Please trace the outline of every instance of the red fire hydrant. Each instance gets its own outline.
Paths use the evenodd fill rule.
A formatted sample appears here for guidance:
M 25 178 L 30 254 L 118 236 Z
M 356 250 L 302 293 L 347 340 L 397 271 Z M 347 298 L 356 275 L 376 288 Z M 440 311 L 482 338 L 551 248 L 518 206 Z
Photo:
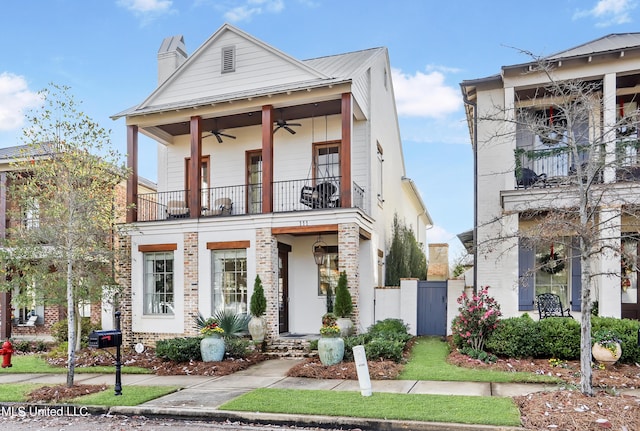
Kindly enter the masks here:
M 0 353 L 3 357 L 2 365 L 2 368 L 12 367 L 11 361 L 11 357 L 14 352 L 11 342 L 7 339 L 3 344 L 1 350 L 0 348 Z

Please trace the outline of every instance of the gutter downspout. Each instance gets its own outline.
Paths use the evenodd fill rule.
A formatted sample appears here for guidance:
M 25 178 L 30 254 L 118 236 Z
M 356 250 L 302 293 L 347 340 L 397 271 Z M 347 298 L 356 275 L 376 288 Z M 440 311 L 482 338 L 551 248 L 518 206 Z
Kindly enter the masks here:
M 463 96 L 463 102 L 467 105 L 471 106 L 473 110 L 473 136 L 472 145 L 474 169 L 473 167 L 474 185 L 474 199 L 473 210 L 474 214 L 473 235 L 473 242 L 474 246 L 473 261 L 474 268 L 473 275 L 473 292 L 477 294 L 477 270 L 478 256 L 477 237 L 478 215 L 478 163 L 477 146 L 478 142 L 477 133 L 477 104 L 469 100 L 465 91 L 461 83 L 461 87 Z

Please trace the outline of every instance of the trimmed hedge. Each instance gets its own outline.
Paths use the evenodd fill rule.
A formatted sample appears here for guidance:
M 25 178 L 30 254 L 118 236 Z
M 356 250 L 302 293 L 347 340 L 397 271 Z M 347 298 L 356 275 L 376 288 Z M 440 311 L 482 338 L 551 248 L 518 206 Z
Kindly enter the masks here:
M 486 344 L 487 350 L 496 355 L 504 357 L 522 358 L 526 357 L 545 358 L 555 358 L 569 360 L 577 360 L 580 356 L 580 322 L 576 320 L 567 318 L 547 318 L 536 322 L 527 315 L 500 320 L 498 326 L 488 338 Z M 592 333 L 600 329 L 611 329 L 618 333 L 621 339 L 622 355 L 619 361 L 623 363 L 631 363 L 640 362 L 640 347 L 638 347 L 638 331 L 640 327 L 640 322 L 635 320 L 592 316 Z
M 203 337 L 180 337 L 156 341 L 156 346 L 155 353 L 156 357 L 177 362 L 187 362 L 191 360 L 197 361 L 201 361 L 200 342 Z
M 377 322 L 370 327 L 367 333 L 348 337 L 344 337 L 345 346 L 344 361 L 353 361 L 353 347 L 359 345 L 364 345 L 367 360 L 392 360 L 399 363 L 402 359 L 403 352 L 406 344 L 412 337 L 408 332 L 408 326 L 401 319 L 387 319 Z

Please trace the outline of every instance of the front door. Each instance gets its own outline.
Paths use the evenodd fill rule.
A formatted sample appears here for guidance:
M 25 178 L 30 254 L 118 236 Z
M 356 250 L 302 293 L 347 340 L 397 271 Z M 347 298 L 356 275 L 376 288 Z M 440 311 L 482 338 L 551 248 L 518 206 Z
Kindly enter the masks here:
M 639 280 L 637 268 L 640 242 L 637 238 L 623 238 L 622 242 L 623 254 L 621 268 L 622 277 L 621 278 L 621 318 L 640 320 L 640 304 L 638 292 L 639 290 Z
M 289 332 L 289 316 L 288 305 L 289 301 L 288 288 L 288 254 L 291 250 L 291 247 L 285 244 L 278 243 L 278 296 L 279 318 L 279 333 L 284 333 Z

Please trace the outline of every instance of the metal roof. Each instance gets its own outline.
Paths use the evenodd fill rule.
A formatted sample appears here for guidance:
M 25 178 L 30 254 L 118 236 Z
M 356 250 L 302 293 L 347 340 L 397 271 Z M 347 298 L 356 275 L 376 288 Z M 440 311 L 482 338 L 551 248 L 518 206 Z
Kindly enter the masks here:
M 386 48 L 373 48 L 364 50 L 341 54 L 322 57 L 313 59 L 303 60 L 304 63 L 317 70 L 329 76 L 336 78 L 347 79 L 351 79 L 360 74 L 362 70 L 367 68 L 371 59 L 377 55 L 386 51 Z
M 619 34 L 610 34 L 606 36 L 560 52 L 546 57 L 549 60 L 556 60 L 566 58 L 577 57 L 622 50 L 630 48 L 636 48 L 640 46 L 640 33 L 623 33 Z

